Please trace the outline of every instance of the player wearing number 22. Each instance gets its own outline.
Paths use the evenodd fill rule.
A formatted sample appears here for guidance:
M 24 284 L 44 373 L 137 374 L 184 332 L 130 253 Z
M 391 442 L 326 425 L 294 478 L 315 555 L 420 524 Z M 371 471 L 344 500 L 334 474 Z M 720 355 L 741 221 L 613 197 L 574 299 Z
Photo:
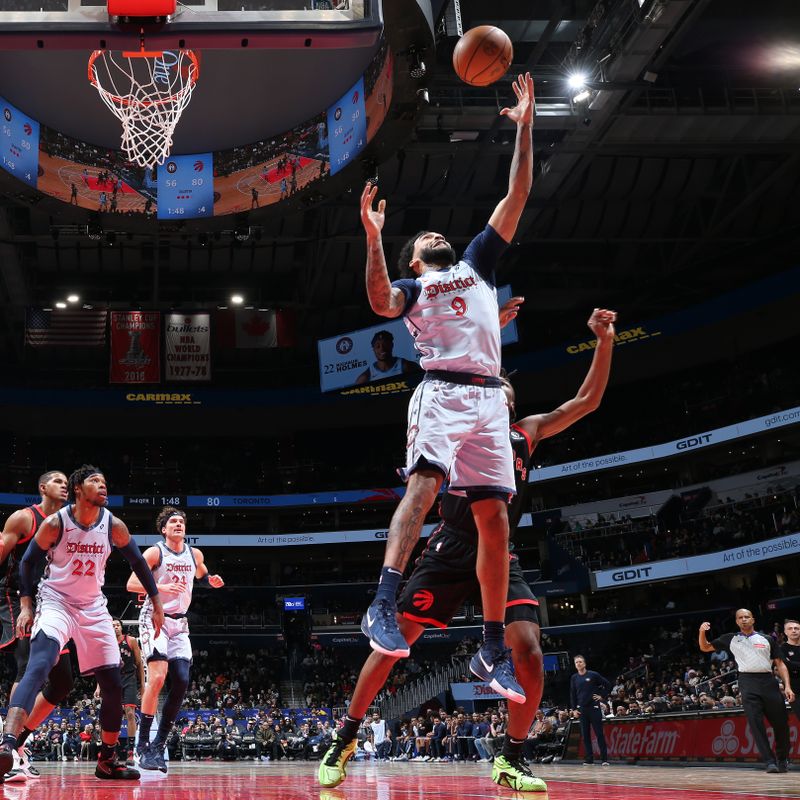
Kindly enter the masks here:
M 119 549 L 139 577 L 153 609 L 153 623 L 156 630 L 160 630 L 164 614 L 155 580 L 124 523 L 106 510 L 107 490 L 105 478 L 98 468 L 85 464 L 70 475 L 67 482 L 69 503 L 42 522 L 20 563 L 20 590 L 21 612 L 18 621 L 18 635 L 24 635 L 32 624 L 29 664 L 11 700 L 0 746 L 0 774 L 6 773 L 12 764 L 16 740 L 33 707 L 36 696 L 69 639 L 74 641 L 81 673 L 94 675 L 100 689 L 102 741 L 95 776 L 104 779 L 139 779 L 139 773 L 117 760 L 116 753 L 122 714 L 122 687 L 119 646 L 103 591 L 106 563 L 113 547 Z M 35 568 L 47 559 L 44 576 L 39 586 L 35 619 L 32 610 Z
M 186 514 L 175 507 L 165 507 L 156 518 L 156 528 L 165 540 L 145 551 L 144 558 L 162 595 L 165 620 L 160 632 L 154 628 L 152 618 L 153 608 L 147 599 L 140 613 L 139 626 L 142 655 L 147 664 L 147 677 L 141 704 L 141 718 L 136 755 L 141 769 L 168 772 L 163 750 L 188 688 L 192 655 L 187 616 L 191 601 L 194 581 L 211 588 L 220 588 L 225 585 L 220 575 L 209 575 L 202 551 L 186 544 Z M 150 743 L 150 730 L 158 705 L 159 694 L 168 673 L 170 677 L 170 688 L 163 706 L 157 734 Z M 128 580 L 127 589 L 133 592 L 142 592 L 142 584 L 138 575 L 134 572 Z
M 510 700 L 525 703 L 524 691 L 515 678 L 504 642 L 503 624 L 509 577 L 507 502 L 515 492 L 512 452 L 508 432 L 508 411 L 500 377 L 501 347 L 494 269 L 514 235 L 532 185 L 533 82 L 530 75 L 520 75 L 513 85 L 518 104 L 500 111 L 518 127 L 507 193 L 494 210 L 485 229 L 472 240 L 460 261 L 443 234 L 425 231 L 413 236 L 400 251 L 399 268 L 409 277 L 390 283 L 381 240 L 387 202 L 381 199 L 376 210 L 372 209 L 378 188 L 367 184 L 361 197 L 361 216 L 367 239 L 366 284 L 371 307 L 377 314 L 391 318 L 402 316 L 414 340 L 425 375 L 409 404 L 406 464 L 401 473 L 408 487 L 391 521 L 381 578 L 375 600 L 363 618 L 362 629 L 376 651 L 397 657 L 407 656 L 410 650 L 396 623 L 396 593 L 402 573 L 444 479 L 449 477 L 450 490 L 468 497 L 479 534 L 476 573 L 481 586 L 485 642 L 470 664 L 472 672 Z

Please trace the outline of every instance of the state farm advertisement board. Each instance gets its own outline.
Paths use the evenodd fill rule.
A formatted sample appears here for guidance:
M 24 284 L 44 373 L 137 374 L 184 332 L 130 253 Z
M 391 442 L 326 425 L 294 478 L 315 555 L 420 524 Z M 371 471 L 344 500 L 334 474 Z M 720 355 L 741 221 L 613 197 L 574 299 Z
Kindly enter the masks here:
M 725 714 L 699 718 L 695 716 L 605 721 L 604 731 L 610 760 L 665 761 L 676 760 L 710 762 L 741 761 L 761 761 L 744 713 L 729 715 Z M 566 758 L 582 760 L 585 752 L 578 725 L 573 723 L 570 734 Z M 790 718 L 790 758 L 800 757 L 800 728 L 793 714 Z M 598 762 L 600 753 L 593 733 L 592 735 L 593 751 Z M 767 730 L 770 742 L 774 744 L 772 727 L 767 722 Z

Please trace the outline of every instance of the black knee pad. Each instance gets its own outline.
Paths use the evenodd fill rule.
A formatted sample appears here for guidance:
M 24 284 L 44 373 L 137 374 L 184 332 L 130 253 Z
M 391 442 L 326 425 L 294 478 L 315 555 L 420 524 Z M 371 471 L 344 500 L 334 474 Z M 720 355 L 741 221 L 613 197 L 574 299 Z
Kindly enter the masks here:
M 62 701 L 66 699 L 72 690 L 74 683 L 70 653 L 65 653 L 60 656 L 59 660 L 50 672 L 47 682 L 42 690 L 42 693 L 47 702 L 53 705 L 60 705 Z
M 122 715 L 122 686 L 121 673 L 118 666 L 95 671 L 94 675 L 100 688 L 101 704 L 99 715 L 101 727 L 104 731 L 111 733 L 120 732 Z

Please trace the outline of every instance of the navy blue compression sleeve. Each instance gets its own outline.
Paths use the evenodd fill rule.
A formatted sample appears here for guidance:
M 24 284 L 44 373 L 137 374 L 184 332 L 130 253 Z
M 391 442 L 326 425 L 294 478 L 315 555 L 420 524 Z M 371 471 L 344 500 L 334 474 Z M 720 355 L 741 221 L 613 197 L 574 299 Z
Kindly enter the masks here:
M 35 588 L 34 582 L 34 577 L 39 571 L 35 568 L 45 560 L 48 551 L 41 548 L 34 536 L 19 564 L 20 580 L 20 595 L 24 597 L 33 597 Z
M 130 565 L 149 597 L 155 596 L 158 592 L 157 586 L 152 572 L 132 537 L 129 542 L 123 547 L 118 548 Z

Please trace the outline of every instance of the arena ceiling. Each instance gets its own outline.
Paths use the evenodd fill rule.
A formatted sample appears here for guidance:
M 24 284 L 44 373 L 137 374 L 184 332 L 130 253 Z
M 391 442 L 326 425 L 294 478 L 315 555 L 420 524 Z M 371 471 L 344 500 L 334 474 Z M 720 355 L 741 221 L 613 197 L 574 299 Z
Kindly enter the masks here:
M 381 190 L 390 203 L 384 238 L 390 263 L 407 236 L 422 228 L 442 230 L 460 250 L 485 223 L 505 189 L 514 133 L 496 112 L 511 101 L 510 79 L 482 90 L 464 86 L 453 73 L 449 58 L 457 38 L 455 8 L 459 5 L 464 29 L 489 23 L 507 30 L 515 45 L 513 72 L 532 71 L 539 105 L 534 134 L 536 165 L 533 194 L 500 277 L 527 298 L 527 316 L 521 316 L 521 334 L 543 347 L 572 335 L 587 309 L 602 305 L 623 308 L 629 318 L 647 318 L 796 263 L 798 191 L 800 180 L 800 37 L 788 23 L 796 15 L 793 0 L 756 4 L 732 0 L 537 0 L 521 3 L 510 0 L 452 0 L 441 5 L 436 53 L 426 53 L 428 102 L 423 106 L 411 138 L 377 167 Z M 0 203 L 1 302 L 0 356 L 12 372 L 25 369 L 22 331 L 25 306 L 47 304 L 71 290 L 89 302 L 121 308 L 216 307 L 235 289 L 255 305 L 296 308 L 301 336 L 294 378 L 316 375 L 315 339 L 373 323 L 363 287 L 364 247 L 356 203 L 362 180 L 374 167 L 352 174 L 351 190 L 289 213 L 250 217 L 251 238 L 240 243 L 229 229 L 201 239 L 195 231 L 158 229 L 91 241 L 82 230 L 8 193 Z M 577 69 L 585 72 L 593 88 L 588 101 L 576 103 L 565 79 Z

